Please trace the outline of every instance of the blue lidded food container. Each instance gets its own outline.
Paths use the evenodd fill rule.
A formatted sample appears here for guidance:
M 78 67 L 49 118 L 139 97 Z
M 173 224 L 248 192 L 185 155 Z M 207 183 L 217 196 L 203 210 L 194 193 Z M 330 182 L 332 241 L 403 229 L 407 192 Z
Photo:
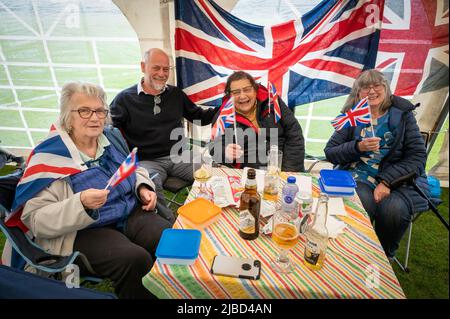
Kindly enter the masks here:
M 354 195 L 354 191 L 356 186 L 356 183 L 350 172 L 343 170 L 322 169 L 320 172 L 319 185 L 322 191 L 323 192 L 331 195 L 344 196 L 350 196 Z
M 165 229 L 162 234 L 155 254 L 159 262 L 165 264 L 192 265 L 198 256 L 201 239 L 201 233 L 199 230 L 189 229 Z

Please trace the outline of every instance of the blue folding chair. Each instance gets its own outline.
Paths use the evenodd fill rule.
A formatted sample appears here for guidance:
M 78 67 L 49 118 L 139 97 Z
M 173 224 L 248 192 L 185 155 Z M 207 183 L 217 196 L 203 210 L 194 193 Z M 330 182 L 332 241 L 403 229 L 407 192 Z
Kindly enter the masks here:
M 13 268 L 23 270 L 26 264 L 28 264 L 36 269 L 38 274 L 46 277 L 50 277 L 56 279 L 61 279 L 61 273 L 70 265 L 79 260 L 93 276 L 97 274 L 92 268 L 86 257 L 81 253 L 76 251 L 69 256 L 62 256 L 50 254 L 37 244 L 18 227 L 10 227 L 5 224 L 6 215 L 11 209 L 15 194 L 15 190 L 24 170 L 21 164 L 18 169 L 12 173 L 4 176 L 0 176 L 0 229 L 4 234 L 12 247 L 11 266 Z M 96 277 L 83 277 L 83 279 L 97 283 L 103 280 Z
M 118 298 L 114 294 L 110 293 L 96 291 L 82 287 L 80 288 L 70 288 L 63 282 L 41 277 L 34 274 L 17 269 L 0 265 L 0 299 L 114 299 Z
M 428 203 L 428 210 L 420 211 L 414 213 L 409 224 L 408 230 L 408 234 L 406 250 L 405 259 L 404 263 L 400 262 L 397 257 L 393 257 L 394 260 L 404 272 L 409 272 L 408 264 L 411 244 L 413 223 L 426 211 L 431 210 L 446 228 L 449 230 L 449 224 L 439 212 L 437 206 L 443 202 L 440 199 L 435 197 L 428 197 L 423 191 L 416 183 L 417 174 L 415 171 L 392 182 L 391 185 L 392 188 L 396 188 L 402 185 L 407 184 L 412 186 L 416 190 L 419 195 L 425 199 Z

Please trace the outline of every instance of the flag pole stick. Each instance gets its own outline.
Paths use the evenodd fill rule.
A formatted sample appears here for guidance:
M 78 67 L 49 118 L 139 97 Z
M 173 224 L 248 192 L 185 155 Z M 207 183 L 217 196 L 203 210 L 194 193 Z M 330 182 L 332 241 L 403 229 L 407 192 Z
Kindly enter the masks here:
M 269 114 L 273 113 L 272 112 L 271 101 L 271 97 L 270 82 L 268 77 L 268 82 L 267 86 L 268 92 L 268 98 Z M 274 120 L 275 118 L 275 112 L 273 112 Z
M 370 107 L 370 105 L 369 105 L 370 121 L 370 123 L 372 131 L 372 136 L 375 137 L 376 137 L 375 134 L 373 125 L 372 120 L 372 115 Z M 368 98 L 366 98 L 367 102 L 368 104 Z
M 371 121 L 371 125 L 373 138 L 374 137 L 376 137 L 374 132 L 374 128 L 372 123 L 372 119 Z
M 233 99 L 233 104 L 234 120 L 234 133 L 235 143 L 238 144 L 237 136 L 236 121 L 236 113 L 234 100 Z M 235 99 L 232 97 L 231 97 L 231 98 Z
M 112 178 L 111 178 L 108 183 L 104 189 L 105 190 L 109 187 L 112 181 Z

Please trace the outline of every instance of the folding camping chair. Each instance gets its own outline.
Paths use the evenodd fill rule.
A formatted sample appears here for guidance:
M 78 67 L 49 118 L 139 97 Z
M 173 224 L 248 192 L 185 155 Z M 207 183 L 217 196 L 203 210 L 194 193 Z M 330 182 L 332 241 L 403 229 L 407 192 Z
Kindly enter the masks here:
M 403 264 L 400 262 L 396 256 L 394 256 L 394 260 L 404 272 L 409 272 L 408 264 L 410 252 L 411 243 L 412 235 L 412 227 L 414 222 L 426 211 L 431 210 L 438 218 L 445 227 L 449 230 L 449 224 L 439 212 L 436 207 L 443 202 L 438 198 L 428 197 L 416 183 L 417 173 L 413 172 L 400 178 L 391 183 L 391 188 L 396 188 L 402 185 L 411 185 L 428 203 L 428 210 L 420 211 L 414 213 L 409 224 L 408 231 L 408 236 L 406 250 L 405 260 Z
M 0 299 L 116 299 L 117 297 L 111 293 L 101 292 L 82 287 L 77 289 L 71 289 L 63 282 L 50 279 L 17 269 L 0 265 Z
M 90 264 L 85 256 L 79 252 L 74 252 L 69 256 L 62 256 L 50 254 L 33 242 L 31 238 L 18 227 L 10 227 L 5 224 L 6 215 L 11 209 L 15 194 L 15 189 L 22 175 L 24 170 L 20 163 L 20 167 L 14 172 L 4 176 L 0 176 L 0 229 L 4 234 L 11 245 L 13 249 L 11 259 L 11 267 L 18 269 L 23 269 L 26 263 L 27 263 L 36 269 L 39 275 L 46 277 L 51 277 L 55 279 L 61 279 L 61 274 L 69 265 L 74 263 L 76 259 L 80 260 L 91 274 L 96 275 Z M 83 280 L 97 283 L 103 280 L 93 277 L 84 277 Z
M 413 213 L 410 223 L 408 227 L 408 234 L 406 250 L 405 256 L 405 260 L 403 264 L 400 262 L 396 256 L 394 256 L 394 260 L 404 272 L 409 272 L 408 264 L 410 252 L 411 243 L 412 235 L 412 227 L 414 222 L 426 211 L 431 210 L 438 218 L 445 227 L 449 230 L 449 224 L 437 210 L 437 206 L 443 202 L 439 198 L 433 197 L 428 197 L 416 183 L 417 174 L 413 172 L 400 178 L 391 183 L 391 187 L 394 188 L 398 187 L 402 185 L 411 185 L 428 203 L 428 210 Z M 429 140 L 430 141 L 430 132 L 421 132 L 427 151 L 427 155 L 430 150 Z

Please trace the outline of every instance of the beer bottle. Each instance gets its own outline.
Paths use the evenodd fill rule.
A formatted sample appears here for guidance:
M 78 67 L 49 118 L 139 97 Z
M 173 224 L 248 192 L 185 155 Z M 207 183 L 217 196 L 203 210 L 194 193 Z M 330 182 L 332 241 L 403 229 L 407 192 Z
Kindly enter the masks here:
M 305 234 L 306 238 L 304 257 L 304 264 L 309 268 L 313 270 L 318 270 L 323 267 L 328 241 L 327 217 L 328 215 L 328 196 L 325 194 L 321 194 L 318 201 L 313 224 L 307 229 Z
M 257 191 L 256 173 L 254 169 L 249 169 L 247 174 L 247 178 L 244 192 L 241 194 L 239 212 L 239 233 L 242 238 L 248 240 L 252 240 L 257 238 L 259 234 L 259 225 L 260 203 L 260 197 Z

